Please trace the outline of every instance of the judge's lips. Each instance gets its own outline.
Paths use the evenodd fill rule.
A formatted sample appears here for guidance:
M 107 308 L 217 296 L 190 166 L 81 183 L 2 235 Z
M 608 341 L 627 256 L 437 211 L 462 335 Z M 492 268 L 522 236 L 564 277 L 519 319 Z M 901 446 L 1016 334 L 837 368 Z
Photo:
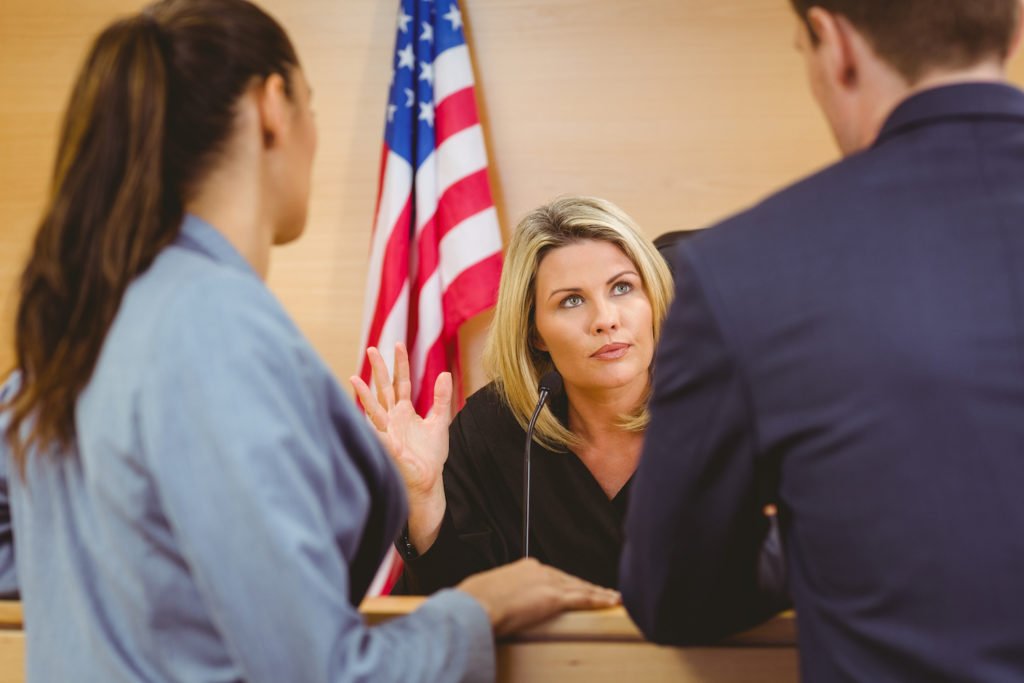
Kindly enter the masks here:
M 603 346 L 593 353 L 590 357 L 599 360 L 615 360 L 624 356 L 630 347 L 630 344 L 620 343 L 611 343 Z

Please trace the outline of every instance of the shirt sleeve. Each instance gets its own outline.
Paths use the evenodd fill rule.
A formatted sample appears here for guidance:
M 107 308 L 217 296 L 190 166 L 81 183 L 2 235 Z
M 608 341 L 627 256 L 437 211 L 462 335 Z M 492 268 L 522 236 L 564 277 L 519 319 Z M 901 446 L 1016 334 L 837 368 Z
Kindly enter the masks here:
M 620 576 L 624 605 L 645 635 L 656 643 L 693 644 L 713 641 L 762 621 L 778 609 L 778 598 L 759 589 L 758 566 L 762 544 L 768 533 L 768 521 L 761 511 L 757 482 L 758 444 L 750 393 L 736 355 L 729 348 L 703 282 L 681 248 L 676 259 L 677 296 L 664 326 L 656 358 L 650 423 L 630 498 Z
M 488 680 L 494 677 L 493 641 L 487 615 L 473 598 L 456 590 L 439 594 L 411 615 L 369 629 L 350 600 L 350 566 L 361 540 L 373 496 L 358 466 L 379 447 L 345 400 L 335 412 L 320 394 L 325 372 L 277 308 L 261 304 L 253 287 L 239 286 L 179 299 L 165 315 L 164 338 L 138 399 L 138 422 L 146 465 L 152 474 L 162 508 L 206 610 L 248 682 L 269 683 L 284 681 L 435 681 Z M 341 390 L 329 379 L 329 392 Z
M 449 431 L 449 455 L 443 474 L 446 502 L 446 510 L 437 539 L 427 551 L 415 556 L 404 553 L 405 561 L 406 584 L 409 592 L 416 594 L 428 594 L 441 588 L 454 586 L 472 574 L 505 564 L 510 561 L 506 545 L 500 537 L 487 500 L 489 487 L 481 470 L 488 464 L 483 462 L 490 453 L 477 439 L 478 427 L 471 413 L 473 408 L 468 404 L 454 419 Z

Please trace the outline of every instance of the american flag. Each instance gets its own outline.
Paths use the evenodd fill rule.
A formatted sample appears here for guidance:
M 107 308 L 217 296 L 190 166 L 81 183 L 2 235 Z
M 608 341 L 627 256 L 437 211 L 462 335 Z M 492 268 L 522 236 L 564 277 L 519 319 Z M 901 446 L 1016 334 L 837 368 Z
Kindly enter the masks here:
M 461 403 L 457 329 L 467 320 L 495 304 L 502 262 L 500 229 L 489 185 L 484 139 L 475 100 L 473 73 L 458 0 L 401 0 L 398 17 L 392 80 L 388 102 L 377 206 L 366 288 L 360 377 L 369 383 L 372 374 L 364 352 L 371 346 L 378 347 L 393 372 L 393 348 L 401 340 L 409 348 L 414 406 L 422 416 L 430 409 L 434 382 L 441 371 L 452 370 L 457 399 Z M 369 591 L 371 595 L 389 592 L 400 568 L 386 563 Z

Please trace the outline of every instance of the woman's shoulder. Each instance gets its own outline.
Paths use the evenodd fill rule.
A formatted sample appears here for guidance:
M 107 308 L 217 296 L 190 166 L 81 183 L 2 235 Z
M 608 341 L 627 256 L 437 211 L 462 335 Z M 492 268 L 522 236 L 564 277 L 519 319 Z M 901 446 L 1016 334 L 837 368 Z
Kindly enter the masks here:
M 471 394 L 458 414 L 456 418 L 471 418 L 475 421 L 481 421 L 491 422 L 505 418 L 515 420 L 507 401 L 496 382 L 492 381 Z
M 462 431 L 467 438 L 478 438 L 491 439 L 512 434 L 522 434 L 523 432 L 500 388 L 495 382 L 491 382 L 470 395 L 454 420 L 453 427 Z
M 497 386 L 493 382 L 481 388 L 470 396 L 451 424 L 449 436 L 449 454 L 445 469 L 446 486 L 450 486 L 453 481 L 473 481 L 479 486 L 485 481 L 492 481 L 496 477 L 503 481 L 514 468 L 521 468 L 521 456 L 525 434 Z

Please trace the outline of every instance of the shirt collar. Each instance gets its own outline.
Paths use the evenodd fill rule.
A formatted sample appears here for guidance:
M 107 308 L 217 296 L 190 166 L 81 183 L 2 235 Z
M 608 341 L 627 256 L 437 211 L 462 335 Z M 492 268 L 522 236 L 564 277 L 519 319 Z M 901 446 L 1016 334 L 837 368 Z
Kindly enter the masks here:
M 174 243 L 178 246 L 202 254 L 214 261 L 253 275 L 257 275 L 251 266 L 219 230 L 194 214 L 185 214 L 178 237 Z
M 1024 92 L 1008 84 L 1000 82 L 971 82 L 931 88 L 912 95 L 898 105 L 886 121 L 873 146 L 877 146 L 891 137 L 932 122 L 957 118 L 1010 118 L 1024 120 Z

